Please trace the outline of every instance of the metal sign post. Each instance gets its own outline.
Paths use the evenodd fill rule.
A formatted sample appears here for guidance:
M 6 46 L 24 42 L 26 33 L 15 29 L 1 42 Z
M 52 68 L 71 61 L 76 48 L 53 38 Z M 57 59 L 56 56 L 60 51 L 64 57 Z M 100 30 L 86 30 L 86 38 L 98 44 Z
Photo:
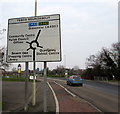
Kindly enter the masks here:
M 33 63 L 34 70 L 33 83 L 32 98 L 32 105 L 35 106 L 36 102 L 36 85 L 35 78 L 36 74 L 35 67 L 36 63 L 35 65 L 35 60 Z
M 32 105 L 35 106 L 36 102 L 36 84 L 35 79 L 36 73 L 36 69 L 35 65 L 36 67 L 35 57 L 35 53 L 36 47 L 33 46 L 33 65 L 34 73 L 33 80 L 33 84 L 32 97 Z M 35 0 L 35 16 L 37 16 L 37 0 Z M 40 34 L 38 34 L 35 40 L 37 40 L 37 39 L 39 35 Z M 33 42 L 34 45 L 35 41 L 33 41 L 32 43 L 31 41 L 31 46 Z
M 37 16 L 37 0 L 35 0 L 35 16 Z
M 28 108 L 28 62 L 25 63 L 26 68 L 24 69 L 26 69 L 26 73 L 25 84 L 25 99 L 24 110 L 26 111 Z
M 47 112 L 47 62 L 44 62 L 44 112 Z

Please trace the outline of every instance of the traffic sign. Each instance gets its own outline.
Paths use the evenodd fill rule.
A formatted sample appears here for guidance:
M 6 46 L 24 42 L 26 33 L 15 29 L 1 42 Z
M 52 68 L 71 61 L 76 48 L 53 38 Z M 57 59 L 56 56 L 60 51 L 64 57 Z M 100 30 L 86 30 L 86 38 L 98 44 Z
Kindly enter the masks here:
M 21 72 L 21 69 L 18 69 L 18 74 L 22 73 Z
M 38 68 L 37 67 L 36 72 L 39 72 L 41 70 Z
M 21 68 L 21 64 L 17 64 L 19 65 L 17 66 Z
M 8 34 L 7 43 L 8 41 L 7 50 L 7 62 L 28 62 L 37 61 L 35 62 L 44 61 L 61 61 L 61 43 L 60 24 L 60 15 L 58 14 L 54 14 L 56 15 L 48 15 L 32 17 L 13 18 L 8 20 Z

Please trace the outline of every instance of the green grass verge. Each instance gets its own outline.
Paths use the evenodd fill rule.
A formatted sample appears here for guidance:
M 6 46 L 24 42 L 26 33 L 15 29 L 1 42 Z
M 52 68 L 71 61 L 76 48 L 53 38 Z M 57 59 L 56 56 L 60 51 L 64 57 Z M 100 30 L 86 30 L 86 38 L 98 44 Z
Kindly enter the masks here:
M 120 82 L 120 80 L 109 80 L 109 82 Z
M 47 77 L 65 77 L 65 75 L 47 75 Z
M 9 78 L 5 77 L 2 78 L 2 81 L 25 81 L 25 77 L 20 77 L 10 76 Z
M 2 81 L 2 76 L 0 76 L 0 81 Z
M 5 104 L 7 103 L 3 102 L 1 104 L 1 110 L 5 110 L 6 109 L 6 105 Z
M 26 78 L 24 77 L 11 76 L 7 77 L 3 77 L 2 80 L 3 81 L 16 81 L 20 82 L 23 81 L 24 83 Z M 30 80 L 28 79 L 29 82 L 33 82 L 33 80 Z M 41 82 L 37 80 L 36 80 L 36 82 Z
M 2 102 L 0 102 L 0 111 L 2 111 Z

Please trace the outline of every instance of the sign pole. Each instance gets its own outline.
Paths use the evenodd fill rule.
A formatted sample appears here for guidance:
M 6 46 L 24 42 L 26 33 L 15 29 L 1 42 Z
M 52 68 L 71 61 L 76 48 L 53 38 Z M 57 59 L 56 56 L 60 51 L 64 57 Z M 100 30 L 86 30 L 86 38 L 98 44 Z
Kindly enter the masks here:
M 36 72 L 35 71 L 35 67 L 36 65 L 34 60 L 33 64 L 34 70 L 33 83 L 33 89 L 32 93 L 33 91 L 32 96 L 32 105 L 35 106 L 36 102 L 36 85 L 35 78 Z
M 25 62 L 26 69 L 26 73 L 25 84 L 25 101 L 24 110 L 26 111 L 28 108 L 28 62 Z
M 33 93 L 32 93 L 32 105 L 35 106 L 36 103 L 36 83 L 35 82 L 36 69 L 35 69 L 36 63 L 35 63 L 35 57 L 33 61 L 34 76 L 33 76 L 33 91 L 32 91 Z M 35 16 L 37 16 L 37 0 L 35 0 Z M 34 55 L 34 56 L 36 56 Z M 35 54 L 35 53 L 34 54 Z
M 44 62 L 44 112 L 47 112 L 47 62 Z
M 35 0 L 35 16 L 37 16 L 37 0 Z

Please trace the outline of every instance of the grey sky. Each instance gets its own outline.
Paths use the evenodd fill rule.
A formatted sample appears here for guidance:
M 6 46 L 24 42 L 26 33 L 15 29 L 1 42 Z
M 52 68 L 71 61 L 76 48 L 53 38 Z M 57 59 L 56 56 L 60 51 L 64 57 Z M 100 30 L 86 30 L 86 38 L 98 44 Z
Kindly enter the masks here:
M 61 14 L 61 19 L 62 51 L 62 61 L 58 63 L 50 63 L 49 62 L 48 67 L 52 68 L 56 68 L 56 66 L 63 65 L 67 65 L 65 66 L 71 68 L 77 65 L 80 68 L 85 68 L 85 66 L 86 58 L 90 56 L 88 55 L 95 54 L 103 48 L 101 47 L 105 47 L 109 48 L 112 44 L 117 42 L 118 40 L 118 0 L 38 0 L 38 10 L 37 15 Z M 0 26 L 7 29 L 7 22 L 9 18 L 23 17 L 34 16 L 34 0 L 1 0 L 0 3 L 0 14 L 2 14 L 2 16 L 0 19 Z M 7 31 L 4 35 L 4 40 L 3 38 L 1 42 L 0 40 L 0 45 L 5 45 L 6 47 L 7 37 Z M 42 63 L 37 63 L 37 67 L 43 68 L 41 67 L 43 67 Z M 32 68 L 32 66 L 29 67 Z

